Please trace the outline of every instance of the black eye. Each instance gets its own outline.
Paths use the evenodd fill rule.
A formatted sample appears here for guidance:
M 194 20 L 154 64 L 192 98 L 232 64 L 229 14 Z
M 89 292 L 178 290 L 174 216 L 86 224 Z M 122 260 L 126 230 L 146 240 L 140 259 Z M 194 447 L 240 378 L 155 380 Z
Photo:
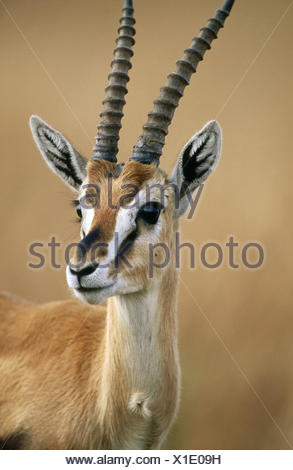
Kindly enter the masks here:
M 82 218 L 82 213 L 80 204 L 79 203 L 76 207 L 76 211 L 79 218 Z
M 157 202 L 148 202 L 140 209 L 138 213 L 138 217 L 143 220 L 147 223 L 152 225 L 156 224 L 159 218 L 162 208 L 161 204 Z

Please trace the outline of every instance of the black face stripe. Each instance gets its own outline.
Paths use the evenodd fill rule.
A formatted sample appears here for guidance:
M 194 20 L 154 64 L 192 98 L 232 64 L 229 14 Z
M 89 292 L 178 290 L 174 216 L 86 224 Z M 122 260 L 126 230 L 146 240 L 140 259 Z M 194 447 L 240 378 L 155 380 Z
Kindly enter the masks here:
M 93 245 L 93 244 L 97 242 L 98 238 L 99 238 L 100 232 L 98 228 L 96 228 L 91 231 L 80 241 L 79 245 L 81 249 L 83 252 L 87 252 Z
M 24 444 L 27 439 L 27 434 L 23 432 L 17 432 L 10 435 L 6 438 L 0 438 L 0 450 L 19 450 L 24 449 Z
M 124 240 L 121 244 L 119 248 L 118 252 L 115 258 L 114 263 L 115 267 L 118 267 L 119 263 L 119 258 L 123 258 L 123 255 L 130 249 L 137 237 L 139 233 L 137 228 L 131 232 Z

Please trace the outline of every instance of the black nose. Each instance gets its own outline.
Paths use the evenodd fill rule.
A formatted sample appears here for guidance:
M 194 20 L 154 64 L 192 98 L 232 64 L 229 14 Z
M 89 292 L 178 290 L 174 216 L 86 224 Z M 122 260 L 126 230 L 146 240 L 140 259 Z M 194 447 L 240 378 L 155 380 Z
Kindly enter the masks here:
M 88 265 L 84 267 L 85 266 L 78 267 L 70 265 L 70 270 L 71 274 L 76 275 L 80 278 L 81 277 L 92 274 L 97 268 L 98 267 L 98 263 L 92 263 Z

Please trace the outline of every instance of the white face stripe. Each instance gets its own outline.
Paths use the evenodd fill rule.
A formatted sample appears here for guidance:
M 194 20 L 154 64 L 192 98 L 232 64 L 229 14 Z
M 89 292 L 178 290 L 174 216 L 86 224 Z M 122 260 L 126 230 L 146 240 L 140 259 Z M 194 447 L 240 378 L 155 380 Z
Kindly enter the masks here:
M 82 229 L 86 236 L 89 233 L 90 229 L 91 228 L 95 213 L 95 209 L 93 208 L 89 208 L 85 209 L 82 209 L 82 216 L 83 214 L 82 223 Z
M 114 259 L 117 254 L 117 249 L 129 234 L 135 230 L 136 226 L 136 216 L 138 209 L 137 207 L 133 208 L 121 207 L 117 215 L 116 223 L 115 227 L 114 236 L 109 244 L 108 253 L 108 257 L 109 261 Z
M 83 236 L 88 234 L 92 225 L 95 213 L 95 209 L 90 207 L 88 208 L 81 204 L 82 217 L 81 230 L 82 228 L 81 235 L 83 232 Z M 79 201 L 85 200 L 86 193 L 86 189 L 87 185 L 85 180 L 82 186 L 82 190 L 79 197 Z

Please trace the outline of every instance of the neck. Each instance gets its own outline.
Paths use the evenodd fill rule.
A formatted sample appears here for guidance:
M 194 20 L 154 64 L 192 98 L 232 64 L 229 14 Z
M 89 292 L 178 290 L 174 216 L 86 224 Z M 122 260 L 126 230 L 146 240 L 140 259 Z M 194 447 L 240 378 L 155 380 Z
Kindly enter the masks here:
M 101 387 L 103 398 L 105 416 L 120 419 L 122 415 L 139 415 L 147 418 L 153 416 L 159 408 L 161 415 L 168 414 L 172 401 L 173 413 L 176 407 L 176 400 L 179 370 L 177 352 L 177 321 L 176 314 L 177 292 L 177 275 L 174 269 L 169 268 L 159 281 L 155 281 L 142 291 L 135 293 L 111 298 L 108 302 L 104 355 L 101 378 Z

